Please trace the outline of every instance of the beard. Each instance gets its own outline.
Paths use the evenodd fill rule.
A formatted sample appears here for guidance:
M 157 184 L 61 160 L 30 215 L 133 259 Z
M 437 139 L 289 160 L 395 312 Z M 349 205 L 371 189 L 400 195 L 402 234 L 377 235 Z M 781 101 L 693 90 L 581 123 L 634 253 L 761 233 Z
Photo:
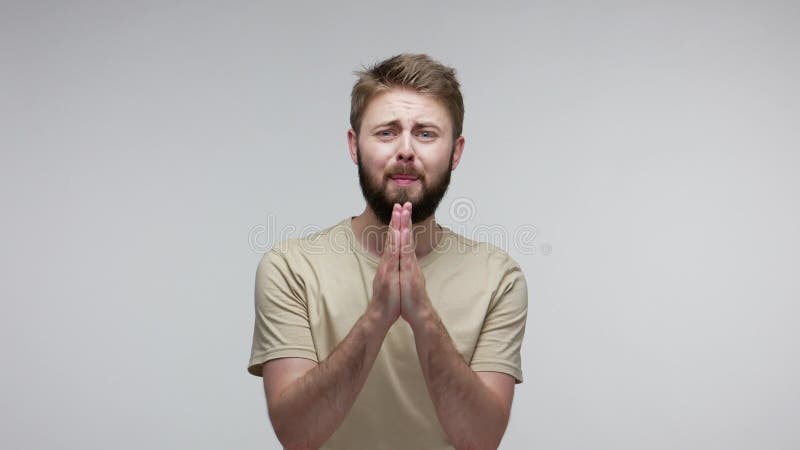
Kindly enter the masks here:
M 446 192 L 449 186 L 453 160 L 454 146 L 452 150 L 447 170 L 443 173 L 439 182 L 429 186 L 426 178 L 418 178 L 421 188 L 420 198 L 416 201 L 412 200 L 409 192 L 412 187 L 398 187 L 398 192 L 390 196 L 387 192 L 388 180 L 384 180 L 380 185 L 374 184 L 364 171 L 360 156 L 360 149 L 357 145 L 358 175 L 362 193 L 367 203 L 382 224 L 389 225 L 391 218 L 394 204 L 398 203 L 401 205 L 408 201 L 412 203 L 412 214 L 411 219 L 412 223 L 419 223 L 433 215 Z

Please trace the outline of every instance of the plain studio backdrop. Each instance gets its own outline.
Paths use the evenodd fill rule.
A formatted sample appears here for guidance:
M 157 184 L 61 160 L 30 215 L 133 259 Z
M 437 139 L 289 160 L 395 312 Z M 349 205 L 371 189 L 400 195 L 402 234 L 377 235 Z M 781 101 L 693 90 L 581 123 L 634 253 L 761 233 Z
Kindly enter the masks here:
M 18 2 L 0 5 L 1 284 L 0 447 L 8 449 L 279 449 L 268 419 L 261 380 L 246 373 L 252 336 L 254 275 L 261 253 L 280 240 L 324 228 L 364 209 L 355 166 L 347 156 L 346 136 L 353 71 L 399 52 L 424 52 L 457 69 L 466 100 L 465 151 L 436 219 L 469 237 L 496 241 L 521 263 L 529 285 L 529 313 L 522 357 L 525 381 L 516 390 L 511 420 L 501 449 L 787 450 L 800 448 L 799 334 L 800 170 L 800 6 L 795 2 L 568 2 L 471 3 L 405 2 Z

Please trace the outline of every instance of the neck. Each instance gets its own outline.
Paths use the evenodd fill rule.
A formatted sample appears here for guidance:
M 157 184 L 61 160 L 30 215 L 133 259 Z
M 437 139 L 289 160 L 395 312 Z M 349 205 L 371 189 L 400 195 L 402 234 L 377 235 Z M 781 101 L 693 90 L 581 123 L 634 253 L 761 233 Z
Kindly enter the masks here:
M 355 235 L 365 249 L 378 257 L 382 256 L 388 226 L 381 222 L 368 205 L 360 215 L 352 218 L 352 228 Z M 420 223 L 412 223 L 412 230 L 411 234 L 415 243 L 415 251 L 417 258 L 422 258 L 433 250 L 441 238 L 441 231 L 435 220 L 435 213 Z

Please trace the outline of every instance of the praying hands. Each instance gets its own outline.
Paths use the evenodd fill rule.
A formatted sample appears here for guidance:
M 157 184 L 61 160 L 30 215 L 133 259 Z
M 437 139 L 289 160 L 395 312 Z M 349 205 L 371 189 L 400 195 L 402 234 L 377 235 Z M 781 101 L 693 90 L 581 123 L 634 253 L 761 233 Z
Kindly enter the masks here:
M 380 309 L 380 315 L 387 325 L 390 325 L 401 316 L 414 328 L 432 314 L 433 309 L 425 288 L 425 279 L 417 260 L 411 220 L 412 204 L 407 202 L 403 205 L 395 204 L 384 243 L 384 248 L 373 283 L 373 307 Z

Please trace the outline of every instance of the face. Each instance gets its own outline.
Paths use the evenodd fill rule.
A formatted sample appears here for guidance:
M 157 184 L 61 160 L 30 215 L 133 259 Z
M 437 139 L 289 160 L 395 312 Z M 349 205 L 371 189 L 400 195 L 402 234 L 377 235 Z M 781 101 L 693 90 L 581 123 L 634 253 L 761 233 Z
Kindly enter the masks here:
M 464 138 L 460 136 L 454 141 L 452 134 L 452 122 L 444 105 L 438 100 L 409 89 L 394 88 L 377 95 L 371 99 L 363 115 L 360 133 L 357 138 L 353 129 L 348 132 L 351 157 L 358 166 L 359 179 L 363 194 L 369 206 L 384 225 L 389 223 L 394 203 L 412 202 L 412 223 L 421 222 L 433 215 L 449 185 L 451 171 L 457 167 L 463 148 Z

